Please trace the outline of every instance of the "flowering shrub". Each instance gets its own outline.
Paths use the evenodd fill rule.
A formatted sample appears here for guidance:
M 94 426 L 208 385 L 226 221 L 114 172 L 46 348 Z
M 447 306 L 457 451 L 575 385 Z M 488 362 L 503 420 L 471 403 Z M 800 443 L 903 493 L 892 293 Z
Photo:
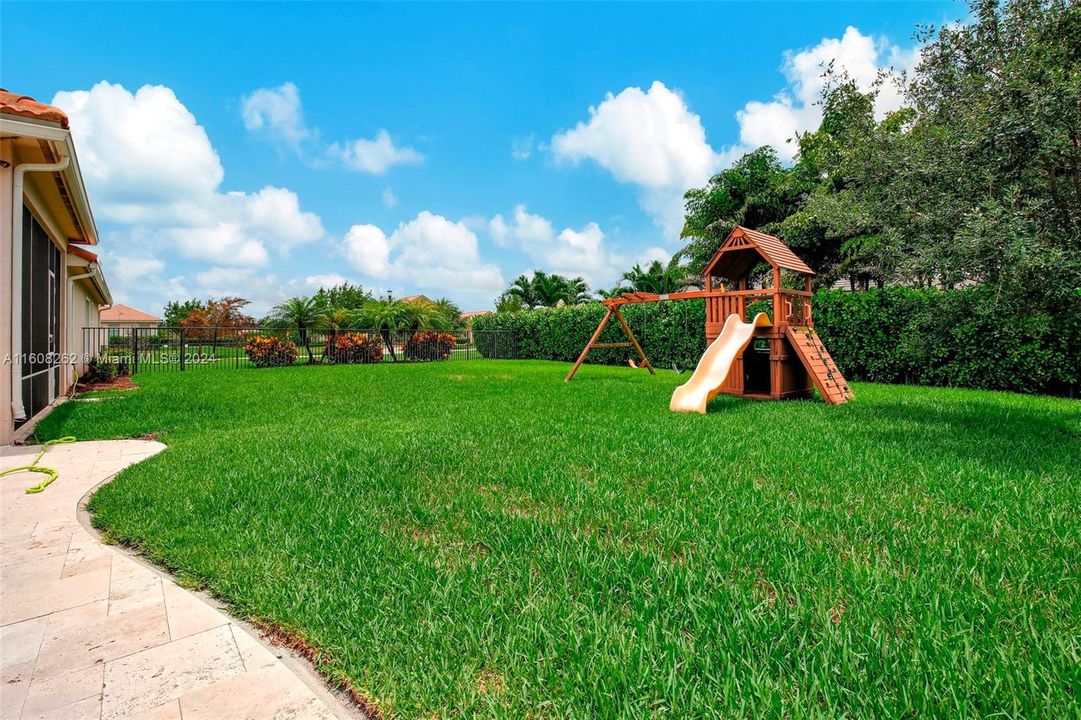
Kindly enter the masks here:
M 449 356 L 456 343 L 455 337 L 450 333 L 431 331 L 420 331 L 413 334 L 405 343 L 404 352 L 406 359 L 411 360 L 429 361 L 434 360 L 446 360 Z
M 291 342 L 279 338 L 257 335 L 249 338 L 245 343 L 244 348 L 252 364 L 259 368 L 285 366 L 294 364 L 298 355 L 296 345 Z
M 78 380 L 83 383 L 103 383 L 110 382 L 118 377 L 121 373 L 120 363 L 115 360 L 117 359 L 104 356 L 100 356 L 89 360 L 86 370 Z
M 333 337 L 327 348 L 327 359 L 334 363 L 372 363 L 381 361 L 383 356 L 383 342 L 381 336 L 362 333 L 347 333 Z

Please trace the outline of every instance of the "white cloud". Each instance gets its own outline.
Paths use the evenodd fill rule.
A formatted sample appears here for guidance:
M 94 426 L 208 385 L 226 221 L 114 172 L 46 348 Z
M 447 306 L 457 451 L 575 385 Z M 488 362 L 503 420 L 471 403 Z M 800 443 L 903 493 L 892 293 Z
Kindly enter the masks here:
M 102 261 L 115 303 L 130 304 L 136 295 L 144 299 L 149 296 L 154 299 L 154 305 L 148 309 L 159 312 L 165 301 L 172 299 L 190 297 L 182 276 L 164 278 L 165 263 L 158 258 L 120 254 L 111 249 L 107 248 L 102 251 Z
M 517 160 L 528 160 L 531 156 L 533 151 L 535 139 L 533 133 L 525 137 L 512 139 L 511 148 L 511 157 Z
M 165 234 L 172 239 L 178 251 L 185 257 L 238 267 L 253 267 L 265 265 L 269 262 L 269 254 L 263 244 L 257 239 L 247 234 L 244 227 L 236 223 L 221 222 L 212 226 L 193 228 L 171 228 Z
M 592 160 L 612 173 L 617 181 L 642 187 L 641 205 L 673 241 L 682 227 L 682 196 L 687 188 L 702 185 L 718 168 L 722 159 L 709 144 L 699 116 L 691 111 L 681 95 L 656 80 L 646 92 L 637 87 L 628 87 L 615 96 L 610 92 L 599 106 L 589 107 L 589 122 L 579 122 L 575 128 L 555 135 L 550 145 L 557 160 L 573 162 Z
M 258 89 L 241 98 L 241 113 L 244 125 L 249 132 L 282 142 L 299 154 L 313 167 L 325 167 L 325 155 L 347 169 L 379 175 L 396 165 L 417 164 L 424 161 L 424 156 L 412 147 L 398 147 L 387 130 L 381 128 L 373 139 L 351 139 L 325 145 L 319 142 L 320 130 L 306 125 L 299 89 L 294 83 L 288 81 L 277 87 Z M 310 146 L 302 151 L 305 142 Z M 314 154 L 309 150 L 318 150 Z
M 659 188 L 707 178 L 716 164 L 716 156 L 709 144 L 699 117 L 690 111 L 680 94 L 656 80 L 646 92 L 636 87 L 628 87 L 617 95 L 609 93 L 600 105 L 589 108 L 589 123 L 579 122 L 574 129 L 558 134 L 552 139 L 552 148 L 557 158 L 574 162 L 589 158 L 607 169 L 620 181 L 648 187 Z
M 240 270 L 230 267 L 213 267 L 207 270 L 196 273 L 195 278 L 196 282 L 200 287 L 209 289 L 233 286 L 240 277 L 246 281 L 253 273 L 250 269 Z M 227 295 L 236 293 L 221 291 L 211 292 L 215 295 Z
M 102 81 L 88 90 L 56 93 L 52 102 L 68 114 L 79 154 L 81 168 L 100 219 L 124 223 L 160 222 L 166 218 L 173 222 L 190 222 L 204 215 L 202 202 L 214 193 L 223 180 L 224 172 L 220 160 L 205 131 L 169 87 L 145 85 L 133 94 L 120 85 Z
M 542 216 L 529 213 L 524 205 L 520 204 L 515 207 L 510 223 L 506 221 L 501 214 L 497 214 L 489 223 L 489 231 L 494 241 L 503 248 L 517 245 L 526 250 L 532 245 L 550 243 L 555 236 L 551 222 Z
M 112 255 L 109 259 L 108 269 L 109 279 L 117 282 L 122 286 L 131 286 L 145 279 L 158 277 L 165 269 L 164 263 L 159 259 Z
M 327 153 L 338 160 L 347 168 L 378 175 L 382 174 L 395 165 L 419 164 L 424 161 L 424 156 L 413 148 L 396 146 L 388 131 L 381 128 L 374 139 L 356 139 L 330 145 L 327 149 Z
M 388 187 L 383 190 L 382 197 L 382 202 L 385 207 L 390 208 L 396 207 L 399 203 L 399 199 L 391 188 Z
M 311 242 L 326 236 L 319 215 L 301 210 L 298 196 L 290 190 L 268 186 L 253 194 L 230 192 L 227 197 L 237 204 L 247 227 L 285 254 L 294 246 Z
M 650 246 L 643 251 L 637 262 L 644 267 L 656 261 L 666 264 L 671 260 L 672 254 L 663 248 L 655 246 Z
M 329 273 L 325 274 L 319 274 L 306 276 L 303 283 L 309 288 L 316 291 L 322 288 L 328 289 L 349 283 L 353 283 L 348 278 L 337 273 Z
M 466 295 L 477 298 L 487 298 L 506 287 L 498 266 L 482 261 L 476 234 L 462 222 L 454 222 L 440 215 L 422 211 L 412 220 L 400 224 L 389 236 L 375 225 L 355 225 L 347 232 L 342 244 L 343 254 L 352 267 L 367 277 L 398 282 L 410 289 L 428 290 L 443 294 Z
M 99 220 L 113 224 L 106 232 L 107 243 L 120 250 L 107 252 L 105 271 L 118 298 L 173 299 L 187 295 L 184 275 L 166 275 L 169 259 L 178 257 L 229 267 L 234 289 L 248 270 L 268 264 L 272 256 L 286 257 L 292 248 L 327 236 L 318 215 L 302 210 L 298 196 L 289 189 L 267 186 L 255 192 L 222 191 L 224 170 L 205 130 L 167 86 L 144 86 L 133 93 L 117 83 L 100 82 L 88 90 L 57 93 L 52 102 L 68 112 L 86 183 Z
M 379 227 L 369 224 L 353 225 L 345 235 L 342 249 L 347 260 L 352 266 L 365 275 L 378 278 L 384 278 L 390 276 L 390 245 L 384 232 Z
M 821 109 L 818 103 L 828 80 L 825 74 L 830 65 L 836 77 L 847 75 L 865 92 L 875 86 L 882 72 L 887 72 L 876 99 L 875 114 L 879 118 L 903 105 L 903 95 L 896 82 L 899 77 L 888 69 L 900 72 L 913 66 L 918 58 L 918 49 L 904 50 L 881 38 L 875 39 L 850 26 L 846 29 L 841 38 L 824 38 L 814 47 L 796 52 L 788 51 L 785 55 L 783 70 L 789 86 L 770 101 L 750 101 L 736 114 L 740 126 L 740 146 L 744 151 L 764 145 L 772 145 L 783 159 L 791 159 L 798 149 L 795 140 L 796 133 L 814 130 L 821 120 Z
M 579 230 L 565 228 L 557 233 L 549 220 L 540 215 L 529 213 L 525 205 L 517 205 L 509 220 L 498 214 L 489 221 L 489 234 L 497 246 L 520 249 L 547 271 L 573 276 L 581 275 L 592 285 L 608 283 L 617 276 L 624 258 L 608 249 L 605 234 L 597 223 L 591 222 Z
M 589 160 L 608 170 L 617 181 L 639 187 L 639 203 L 671 241 L 677 240 L 684 218 L 683 194 L 688 188 L 701 186 L 714 174 L 747 152 L 763 145 L 772 145 L 783 159 L 792 159 L 798 148 L 793 140 L 796 133 L 816 128 L 822 115 L 817 103 L 827 80 L 822 75 L 831 62 L 835 74 L 847 73 L 864 92 L 879 84 L 879 72 L 912 68 L 918 59 L 918 49 L 906 50 L 848 26 L 841 38 L 825 38 L 812 48 L 786 52 L 782 69 L 789 85 L 770 101 L 750 101 L 736 113 L 740 128 L 739 141 L 716 151 L 708 142 L 700 117 L 692 111 L 679 92 L 656 80 L 647 90 L 629 86 L 617 94 L 609 92 L 600 104 L 589 108 L 589 119 L 553 136 L 550 146 L 556 160 L 573 163 Z M 898 76 L 888 71 L 876 99 L 875 111 L 878 118 L 901 106 L 904 98 L 896 83 Z
M 286 82 L 275 88 L 260 88 L 241 99 L 241 111 L 245 128 L 252 132 L 265 134 L 269 137 L 281 140 L 298 150 L 302 142 L 312 137 L 312 132 L 306 127 L 297 86 L 291 82 Z

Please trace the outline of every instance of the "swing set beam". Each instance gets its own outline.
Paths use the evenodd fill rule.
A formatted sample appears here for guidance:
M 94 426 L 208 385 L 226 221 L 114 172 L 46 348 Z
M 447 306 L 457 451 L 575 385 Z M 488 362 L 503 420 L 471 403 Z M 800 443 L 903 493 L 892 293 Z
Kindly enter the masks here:
M 647 369 L 651 375 L 656 373 L 654 369 L 625 319 L 619 311 L 619 306 L 631 302 L 650 302 L 656 299 L 628 300 L 620 303 L 615 300 L 605 301 L 607 311 L 605 315 L 566 377 L 564 382 L 569 382 L 574 376 L 592 349 L 599 348 L 633 347 L 641 359 L 641 364 L 637 366 Z M 597 342 L 600 336 L 609 321 L 614 315 L 628 339 L 628 342 Z

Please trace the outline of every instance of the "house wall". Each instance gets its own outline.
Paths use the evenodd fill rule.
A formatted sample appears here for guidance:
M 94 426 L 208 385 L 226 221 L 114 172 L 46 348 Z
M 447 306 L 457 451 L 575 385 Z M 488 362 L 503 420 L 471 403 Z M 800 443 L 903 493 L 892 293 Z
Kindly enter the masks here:
M 0 445 L 11 444 L 13 436 L 13 414 L 11 404 L 13 397 L 13 390 L 11 380 L 11 334 L 12 330 L 11 315 L 10 289 L 12 266 L 12 219 L 11 215 L 14 175 L 12 170 L 13 160 L 13 143 L 9 140 L 0 140 L 0 172 Z
M 13 166 L 21 162 L 14 152 L 14 146 L 8 141 L 0 141 L 0 157 L 9 167 L 0 167 L 0 279 L 0 357 L 3 361 L 0 371 L 0 445 L 10 444 L 15 437 L 13 402 L 16 393 L 22 389 L 13 386 L 11 379 L 13 332 L 21 329 L 21 318 L 12 317 L 11 280 L 13 253 L 12 220 L 12 200 L 14 177 Z M 60 308 L 57 349 L 62 358 L 69 353 L 68 331 L 71 321 L 68 317 L 68 282 L 69 268 L 63 263 L 68 243 L 35 187 L 38 177 L 30 175 L 26 178 L 23 202 L 31 211 L 62 254 L 58 282 Z M 57 398 L 69 391 L 73 379 L 70 368 L 60 367 L 59 384 L 56 388 Z
M 85 372 L 88 360 L 96 354 L 97 350 L 88 343 L 83 328 L 99 326 L 98 294 L 89 279 L 75 281 L 72 290 L 71 331 L 70 339 L 72 356 L 74 360 L 68 373 L 69 377 L 77 377 Z M 85 268 L 69 268 L 65 269 L 69 275 L 85 273 Z

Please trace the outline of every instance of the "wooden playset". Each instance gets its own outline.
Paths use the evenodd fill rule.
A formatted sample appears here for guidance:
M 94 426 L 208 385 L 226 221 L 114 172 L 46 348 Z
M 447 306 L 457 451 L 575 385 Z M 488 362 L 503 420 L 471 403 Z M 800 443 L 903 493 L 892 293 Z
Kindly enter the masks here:
M 704 298 L 706 303 L 705 334 L 708 348 L 695 372 L 723 378 L 718 386 L 709 388 L 708 398 L 720 392 L 751 398 L 766 399 L 807 398 L 815 387 L 829 404 L 842 404 L 852 398 L 852 392 L 814 329 L 812 310 L 812 279 L 815 273 L 778 238 L 737 225 L 703 270 L 704 289 L 666 294 L 632 292 L 603 301 L 607 312 L 565 379 L 570 381 L 593 348 L 631 347 L 638 356 L 638 367 L 655 371 L 619 308 L 627 304 Z M 748 278 L 764 261 L 770 266 L 771 287 L 750 288 Z M 627 338 L 627 342 L 599 342 L 603 329 L 615 317 Z M 772 320 L 756 317 L 749 329 L 747 313 L 751 306 L 772 308 Z M 721 331 L 738 336 L 738 344 L 724 354 L 710 353 L 714 346 L 733 341 Z M 802 280 L 802 289 L 783 287 L 782 275 Z M 739 322 L 725 323 L 734 314 Z M 704 365 L 719 362 L 724 364 L 708 368 Z

